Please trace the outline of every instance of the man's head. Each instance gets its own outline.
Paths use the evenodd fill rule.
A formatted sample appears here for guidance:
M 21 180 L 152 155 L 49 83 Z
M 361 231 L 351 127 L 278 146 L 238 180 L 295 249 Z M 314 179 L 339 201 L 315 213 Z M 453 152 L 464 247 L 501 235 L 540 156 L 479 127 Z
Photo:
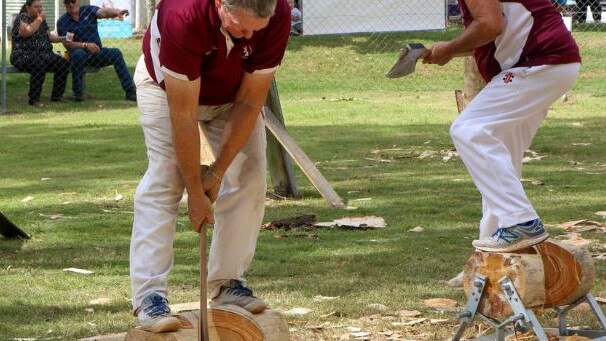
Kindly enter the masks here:
M 239 38 L 251 38 L 254 32 L 262 29 L 266 27 L 275 10 L 277 0 L 215 0 L 215 5 L 223 26 L 232 37 Z
M 78 0 L 64 0 L 64 4 L 66 8 L 67 13 L 72 14 L 79 12 L 79 4 Z

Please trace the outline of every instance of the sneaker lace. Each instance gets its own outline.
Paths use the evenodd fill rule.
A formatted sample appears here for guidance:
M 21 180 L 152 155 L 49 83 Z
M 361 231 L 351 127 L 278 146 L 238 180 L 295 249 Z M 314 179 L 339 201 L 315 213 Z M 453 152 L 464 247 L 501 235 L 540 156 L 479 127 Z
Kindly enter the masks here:
M 226 288 L 226 293 L 236 296 L 238 296 L 245 297 L 245 296 L 249 297 L 253 296 L 253 292 L 251 289 L 244 286 L 241 281 L 237 280 L 233 281 L 235 282 L 233 286 L 231 287 Z
M 143 310 L 147 315 L 151 317 L 155 317 L 165 315 L 170 313 L 170 309 L 167 304 L 168 302 L 166 299 L 158 295 L 151 297 L 151 304 Z
M 502 239 L 508 242 L 510 241 L 502 235 L 506 232 L 506 228 L 498 228 L 496 232 L 492 234 L 492 238 L 496 241 L 497 241 L 500 239 Z

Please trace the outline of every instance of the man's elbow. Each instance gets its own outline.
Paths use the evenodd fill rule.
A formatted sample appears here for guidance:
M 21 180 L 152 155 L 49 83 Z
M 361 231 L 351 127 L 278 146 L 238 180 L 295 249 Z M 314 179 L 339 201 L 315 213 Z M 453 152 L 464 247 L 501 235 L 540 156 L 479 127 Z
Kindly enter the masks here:
M 494 38 L 496 38 L 502 34 L 505 29 L 505 21 L 502 17 L 498 19 L 489 21 L 484 25 L 484 30 L 486 34 Z

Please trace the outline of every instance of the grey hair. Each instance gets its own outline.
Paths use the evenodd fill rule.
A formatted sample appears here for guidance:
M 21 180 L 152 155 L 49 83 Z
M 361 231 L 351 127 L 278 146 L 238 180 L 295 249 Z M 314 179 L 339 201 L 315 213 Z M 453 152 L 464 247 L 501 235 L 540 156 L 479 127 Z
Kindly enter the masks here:
M 229 9 L 232 10 L 237 7 L 247 11 L 256 16 L 262 18 L 268 18 L 273 16 L 276 6 L 277 0 L 222 0 L 223 4 Z

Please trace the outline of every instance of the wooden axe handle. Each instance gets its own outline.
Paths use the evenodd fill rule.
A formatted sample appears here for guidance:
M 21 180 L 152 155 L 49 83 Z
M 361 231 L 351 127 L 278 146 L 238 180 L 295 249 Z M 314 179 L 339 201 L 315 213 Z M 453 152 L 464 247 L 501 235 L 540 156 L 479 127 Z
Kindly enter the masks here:
M 207 279 L 208 275 L 207 262 L 207 246 L 206 248 L 207 240 L 207 228 L 205 223 L 203 223 L 200 229 L 199 235 L 200 235 L 199 245 L 200 265 L 200 307 L 199 320 L 198 341 L 209 341 L 208 323 L 207 300 Z

